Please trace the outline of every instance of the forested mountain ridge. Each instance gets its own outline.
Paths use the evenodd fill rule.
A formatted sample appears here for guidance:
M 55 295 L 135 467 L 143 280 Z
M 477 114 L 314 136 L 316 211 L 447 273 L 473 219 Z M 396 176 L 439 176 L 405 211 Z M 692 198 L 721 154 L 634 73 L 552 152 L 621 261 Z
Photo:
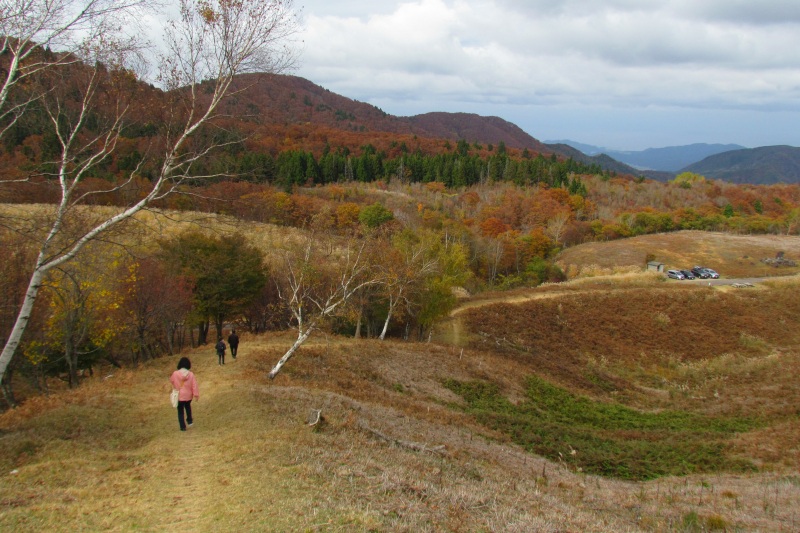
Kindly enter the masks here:
M 246 134 L 260 133 L 261 149 L 267 149 L 274 155 L 286 149 L 304 149 L 319 156 L 326 146 L 344 146 L 356 152 L 364 145 L 371 144 L 379 150 L 386 150 L 393 144 L 405 143 L 412 150 L 412 144 L 429 154 L 444 153 L 452 143 L 462 140 L 487 153 L 501 143 L 507 147 L 547 156 L 553 154 L 621 175 L 643 176 L 660 181 L 669 181 L 681 169 L 736 183 L 770 184 L 775 183 L 795 183 L 800 181 L 798 166 L 785 151 L 761 149 L 751 152 L 736 145 L 695 143 L 691 145 L 649 149 L 637 152 L 610 151 L 588 155 L 569 145 L 543 143 L 514 124 L 499 117 L 462 113 L 432 112 L 406 117 L 390 115 L 376 106 L 337 94 L 301 77 L 284 75 L 254 74 L 240 77 L 238 84 L 241 92 L 228 103 L 228 110 L 245 118 L 236 127 Z M 709 173 L 701 170 L 706 167 L 685 166 L 692 161 L 698 161 L 708 154 L 713 158 Z M 756 157 L 748 164 L 743 164 L 736 152 L 751 153 Z M 726 167 L 729 160 L 734 167 Z
M 306 79 L 294 76 L 265 74 L 255 74 L 240 77 L 238 84 L 242 91 L 230 104 L 252 121 L 263 124 L 282 124 L 286 126 L 321 126 L 350 133 L 389 133 L 455 141 L 463 139 L 471 143 L 494 145 L 502 142 L 509 148 L 526 149 L 548 155 L 558 151 L 546 146 L 514 124 L 498 117 L 488 117 L 470 113 L 455 113 L 433 112 L 407 117 L 392 116 L 375 106 L 334 93 Z
M 332 148 L 359 155 L 364 146 L 371 146 L 380 152 L 391 152 L 393 148 L 432 155 L 451 152 L 458 141 L 469 143 L 471 152 L 485 157 L 498 152 L 494 149 L 501 146 L 530 154 L 572 159 L 583 164 L 621 175 L 644 176 L 663 181 L 673 178 L 672 174 L 638 170 L 604 155 L 588 156 L 567 145 L 546 145 L 503 118 L 466 113 L 433 112 L 407 117 L 392 116 L 375 106 L 334 93 L 306 79 L 296 76 L 269 74 L 249 74 L 240 76 L 235 81 L 235 94 L 225 101 L 222 123 L 226 142 L 237 142 L 249 152 L 277 156 L 286 150 L 304 150 L 318 157 Z M 141 84 L 135 119 L 126 130 L 129 138 L 149 138 L 161 127 L 166 94 L 151 86 Z M 26 116 L 26 120 L 12 128 L 4 143 L 9 153 L 32 134 L 40 134 L 44 125 Z M 204 82 L 202 90 L 211 91 L 210 82 Z M 24 149 L 29 153 L 39 150 L 30 146 Z M 136 159 L 135 151 L 129 154 L 131 158 Z
M 783 145 L 730 151 L 708 157 L 697 163 L 687 166 L 684 171 L 700 174 L 709 178 L 718 179 L 734 183 L 754 183 L 765 184 L 796 183 L 800 182 L 800 148 Z
M 649 183 L 629 168 L 602 155 L 592 159 L 569 147 L 547 147 L 503 119 L 460 113 L 433 113 L 408 118 L 394 117 L 376 107 L 336 94 L 300 77 L 252 74 L 235 78 L 233 95 L 223 102 L 219 118 L 202 132 L 203 138 L 212 138 L 218 149 L 193 162 L 194 187 L 213 187 L 213 198 L 235 198 L 237 194 L 253 195 L 244 185 L 222 184 L 232 179 L 292 193 L 292 188 L 358 182 L 435 183 L 453 190 L 481 185 L 491 187 L 503 181 L 515 187 L 559 188 L 567 195 L 556 202 L 569 212 L 569 218 L 552 224 L 553 240 L 560 245 L 678 229 L 727 229 L 762 232 L 793 231 L 798 193 L 796 187 L 759 188 L 730 186 L 713 182 Z M 153 180 L 159 145 L 166 134 L 165 121 L 173 95 L 142 83 L 116 151 L 87 173 L 81 187 L 95 192 L 91 201 L 105 205 L 120 204 L 127 191 L 96 194 L 110 183 L 122 181 L 134 170 L 144 180 Z M 7 132 L 0 160 L 7 180 L 19 180 L 0 190 L 0 201 L 27 203 L 53 203 L 57 190 L 38 183 L 59 150 L 47 121 L 33 108 Z M 470 198 L 470 214 L 446 213 L 475 227 L 491 222 L 481 233 L 496 235 L 508 230 L 526 233 L 534 229 L 546 230 L 555 209 L 547 209 L 532 226 L 530 216 L 518 213 L 518 209 L 494 211 L 500 203 L 494 194 Z M 305 225 L 317 210 L 299 195 L 295 208 L 276 207 L 246 217 L 292 225 Z M 226 210 L 231 208 L 193 195 L 166 199 L 158 206 L 171 209 Z M 213 88 L 210 81 L 200 83 L 198 94 L 210 94 Z M 517 143 L 532 142 L 532 147 L 514 148 Z M 520 191 L 523 195 L 551 194 Z M 470 133 L 483 137 L 470 140 Z M 24 184 L 25 177 L 37 178 Z
M 415 131 L 423 132 L 429 136 L 456 139 L 474 140 L 485 143 L 503 141 L 508 147 L 533 150 L 540 153 L 559 152 L 545 145 L 514 124 L 495 116 L 483 116 L 475 114 L 461 113 L 432 112 L 399 119 L 409 121 Z
M 201 137 L 216 144 L 220 148 L 192 161 L 192 174 L 207 177 L 194 182 L 198 184 L 230 177 L 285 187 L 354 180 L 368 182 L 396 177 L 411 181 L 438 181 L 448 186 L 468 186 L 487 180 L 569 187 L 571 194 L 581 190 L 579 175 L 604 173 L 603 167 L 590 161 L 584 163 L 561 157 L 512 124 L 499 118 L 460 113 L 433 113 L 412 117 L 393 117 L 374 106 L 340 96 L 299 77 L 253 73 L 235 78 L 232 93 L 224 102 L 214 124 L 203 127 Z M 114 152 L 84 175 L 104 181 L 123 179 L 132 170 L 147 180 L 156 178 L 159 146 L 170 134 L 167 119 L 182 91 L 166 93 L 150 85 L 138 83 L 120 142 Z M 43 110 L 35 106 L 12 126 L 4 139 L 5 150 L 0 159 L 8 168 L 7 177 L 24 181 L 27 172 L 50 174 L 53 159 L 59 156 L 59 143 Z M 0 191 L 0 200 L 25 202 L 54 201 L 47 191 L 23 185 Z M 197 91 L 201 99 L 214 95 L 212 81 L 200 82 Z M 75 64 L 66 75 L 79 77 L 83 68 Z M 110 111 L 100 106 L 93 112 L 97 118 Z

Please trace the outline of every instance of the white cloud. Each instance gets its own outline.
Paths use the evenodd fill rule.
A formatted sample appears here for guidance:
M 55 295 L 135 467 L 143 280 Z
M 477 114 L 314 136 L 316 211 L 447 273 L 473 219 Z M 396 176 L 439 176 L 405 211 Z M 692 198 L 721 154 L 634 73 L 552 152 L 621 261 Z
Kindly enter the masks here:
M 644 110 L 664 107 L 726 109 L 796 109 L 800 90 L 800 1 L 692 0 L 524 0 L 409 0 L 394 2 L 325 2 L 307 2 L 305 10 L 305 50 L 299 74 L 336 92 L 375 103 L 380 102 L 392 113 L 392 102 L 419 102 L 418 112 L 437 110 L 424 107 L 427 102 L 506 104 L 513 106 L 572 105 Z

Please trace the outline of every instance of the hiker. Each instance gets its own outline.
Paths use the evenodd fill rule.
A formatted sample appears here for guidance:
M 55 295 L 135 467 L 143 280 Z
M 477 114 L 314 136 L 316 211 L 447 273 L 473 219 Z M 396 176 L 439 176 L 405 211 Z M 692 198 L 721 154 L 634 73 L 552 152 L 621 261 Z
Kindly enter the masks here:
M 193 423 L 193 417 L 191 407 L 192 399 L 199 400 L 199 389 L 197 381 L 194 375 L 191 371 L 191 363 L 188 357 L 182 357 L 177 366 L 177 370 L 172 373 L 170 380 L 174 389 L 179 391 L 177 409 L 179 425 L 181 431 L 186 431 L 187 427 L 192 427 Z M 186 418 L 184 422 L 184 413 Z
M 237 351 L 239 342 L 239 338 L 234 329 L 228 337 L 228 343 L 232 357 L 235 360 L 237 356 Z
M 219 337 L 216 346 L 216 350 L 218 357 L 218 365 L 225 365 L 225 356 L 226 346 L 222 338 L 223 337 Z

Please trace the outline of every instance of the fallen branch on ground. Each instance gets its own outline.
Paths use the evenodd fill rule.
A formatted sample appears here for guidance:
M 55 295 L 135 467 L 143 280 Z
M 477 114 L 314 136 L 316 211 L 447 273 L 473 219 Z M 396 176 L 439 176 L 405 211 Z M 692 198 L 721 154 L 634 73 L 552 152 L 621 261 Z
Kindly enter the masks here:
M 377 430 L 370 427 L 364 422 L 362 420 L 359 425 L 362 429 L 386 442 L 416 451 L 443 454 L 445 453 L 445 446 L 441 445 L 429 447 L 428 445 L 399 439 L 395 439 Z
M 307 419 L 307 426 L 316 426 L 324 420 L 321 414 L 323 409 L 311 409 L 311 410 Z

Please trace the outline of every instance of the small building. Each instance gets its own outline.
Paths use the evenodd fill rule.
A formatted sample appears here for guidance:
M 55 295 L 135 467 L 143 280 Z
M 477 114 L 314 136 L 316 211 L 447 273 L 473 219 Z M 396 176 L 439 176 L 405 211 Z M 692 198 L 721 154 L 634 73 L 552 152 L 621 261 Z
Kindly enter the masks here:
M 647 263 L 647 270 L 662 273 L 664 272 L 664 263 L 659 262 L 655 261 L 651 261 Z

